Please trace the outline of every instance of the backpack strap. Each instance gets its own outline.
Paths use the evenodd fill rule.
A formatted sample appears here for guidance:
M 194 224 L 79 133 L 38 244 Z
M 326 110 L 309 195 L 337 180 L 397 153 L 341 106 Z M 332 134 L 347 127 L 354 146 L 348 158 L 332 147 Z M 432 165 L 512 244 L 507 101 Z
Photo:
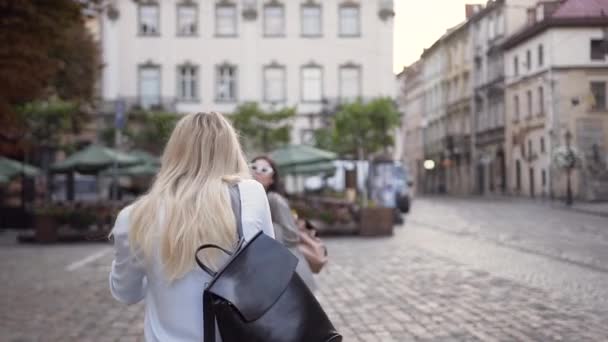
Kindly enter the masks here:
M 213 295 L 209 292 L 205 290 L 203 293 L 203 301 L 204 337 L 203 342 L 216 342 L 216 318 L 213 309 Z M 237 228 L 238 239 L 240 240 L 244 239 L 241 215 L 241 202 L 240 191 L 237 183 L 230 186 L 229 191 L 232 209 L 234 214 Z M 195 255 L 198 265 L 214 277 L 215 273 L 206 267 L 199 260 Z M 205 245 L 200 247 L 197 251 L 210 247 L 222 248 L 215 246 Z M 226 253 L 230 255 L 231 253 L 222 249 Z
M 203 342 L 215 342 L 216 333 L 215 328 L 215 320 L 216 322 L 215 316 L 212 305 L 213 305 L 213 300 L 212 295 L 209 291 L 204 291 L 203 296 L 203 309 L 204 331 Z
M 244 239 L 241 215 L 241 201 L 240 190 L 237 182 L 236 184 L 230 185 L 229 190 L 232 207 L 235 217 L 235 222 L 236 220 L 238 239 Z

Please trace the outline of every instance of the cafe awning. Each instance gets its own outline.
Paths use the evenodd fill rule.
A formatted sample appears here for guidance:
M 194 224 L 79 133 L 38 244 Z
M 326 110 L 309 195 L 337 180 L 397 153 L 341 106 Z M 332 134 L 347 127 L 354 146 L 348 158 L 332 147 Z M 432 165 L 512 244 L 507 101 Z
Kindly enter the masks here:
M 51 170 L 54 172 L 61 172 L 76 171 L 82 173 L 95 173 L 105 169 L 115 164 L 121 167 L 134 165 L 139 162 L 137 157 L 100 145 L 90 145 L 84 149 L 73 154 L 66 159 L 51 166 Z

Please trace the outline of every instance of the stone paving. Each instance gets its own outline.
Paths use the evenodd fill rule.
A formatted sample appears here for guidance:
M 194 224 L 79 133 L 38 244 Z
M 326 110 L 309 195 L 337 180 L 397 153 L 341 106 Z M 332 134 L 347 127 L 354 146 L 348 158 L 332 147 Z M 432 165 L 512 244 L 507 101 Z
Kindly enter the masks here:
M 482 238 L 471 244 L 470 235 L 461 235 L 431 227 L 445 227 L 444 213 L 454 221 L 457 217 L 449 208 L 458 211 L 474 202 L 444 202 L 424 199 L 417 202 L 405 226 L 397 229 L 395 236 L 388 238 L 336 238 L 327 240 L 332 261 L 319 277 L 320 290 L 317 296 L 347 341 L 608 341 L 608 308 L 590 306 L 552 288 L 532 285 L 524 279 L 512 278 L 481 264 L 437 252 L 441 248 L 456 250 L 477 249 L 476 259 L 492 259 L 499 252 L 489 240 Z M 0 278 L 1 284 L 0 341 L 142 341 L 143 321 L 143 305 L 126 306 L 113 301 L 107 288 L 107 275 L 111 258 L 110 248 L 102 244 L 71 246 L 27 246 L 5 245 L 0 248 Z M 72 271 L 67 271 L 66 266 L 95 253 L 101 258 Z M 600 270 L 574 264 L 567 264 L 605 281 L 608 275 Z M 551 259 L 556 271 L 566 261 Z M 431 214 L 438 206 L 444 209 L 441 216 Z M 596 219 L 585 217 L 585 223 L 592 227 Z M 541 272 L 532 262 L 528 272 Z M 483 226 L 484 214 L 479 214 L 478 226 Z M 515 249 L 509 251 L 516 256 L 526 252 Z M 465 215 L 460 217 L 461 221 L 474 220 Z M 570 220 L 581 221 L 584 216 L 577 216 Z M 501 253 L 500 262 L 509 262 Z M 541 252 L 534 258 L 545 258 Z M 522 241 L 526 237 L 520 232 Z M 505 219 L 497 216 L 496 221 Z

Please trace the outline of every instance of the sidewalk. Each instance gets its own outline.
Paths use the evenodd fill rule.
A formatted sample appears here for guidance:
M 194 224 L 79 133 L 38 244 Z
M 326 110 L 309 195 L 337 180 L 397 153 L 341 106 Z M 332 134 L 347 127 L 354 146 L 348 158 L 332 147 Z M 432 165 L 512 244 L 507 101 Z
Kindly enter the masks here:
M 552 199 L 545 197 L 532 198 L 513 195 L 502 195 L 498 194 L 480 195 L 454 195 L 444 194 L 440 195 L 434 194 L 422 194 L 416 196 L 423 198 L 444 197 L 461 198 L 463 199 L 500 201 L 517 202 L 528 202 L 536 204 L 545 205 L 558 210 L 566 210 L 579 212 L 604 217 L 608 217 L 608 201 L 600 201 L 592 202 L 575 199 L 572 206 L 566 206 L 564 199 Z

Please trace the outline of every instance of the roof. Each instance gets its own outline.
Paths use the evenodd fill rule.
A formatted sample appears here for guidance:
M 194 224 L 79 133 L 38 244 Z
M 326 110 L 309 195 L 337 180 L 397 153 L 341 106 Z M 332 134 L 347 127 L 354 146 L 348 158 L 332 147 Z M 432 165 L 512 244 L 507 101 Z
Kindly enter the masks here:
M 541 21 L 526 27 L 506 40 L 502 46 L 506 49 L 510 49 L 552 27 L 603 27 L 608 26 L 608 0 L 565 0 L 550 16 Z
M 568 0 L 557 9 L 552 18 L 583 18 L 603 16 L 608 16 L 608 0 Z

